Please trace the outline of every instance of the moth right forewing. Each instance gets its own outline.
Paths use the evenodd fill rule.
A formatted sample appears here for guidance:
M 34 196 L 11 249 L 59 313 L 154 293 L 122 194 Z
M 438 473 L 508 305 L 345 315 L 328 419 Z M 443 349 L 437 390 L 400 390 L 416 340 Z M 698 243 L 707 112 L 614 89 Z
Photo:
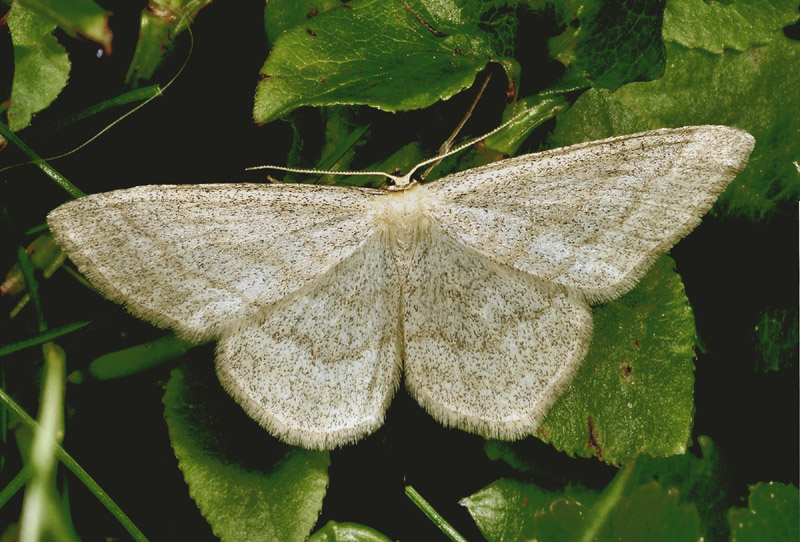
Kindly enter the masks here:
M 656 258 L 697 225 L 721 192 L 745 165 L 755 140 L 747 132 L 723 126 L 696 126 L 633 134 L 522 156 L 457 173 L 425 186 L 442 203 L 431 211 L 446 233 L 497 262 L 511 266 L 543 279 L 581 292 L 591 301 L 610 300 L 630 289 Z

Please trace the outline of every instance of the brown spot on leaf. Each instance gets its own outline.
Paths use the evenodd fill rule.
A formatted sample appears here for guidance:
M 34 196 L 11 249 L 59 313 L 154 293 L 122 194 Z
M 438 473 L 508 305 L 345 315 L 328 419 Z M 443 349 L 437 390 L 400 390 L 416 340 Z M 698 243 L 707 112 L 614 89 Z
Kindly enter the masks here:
M 317 35 L 312 29 L 308 28 L 306 28 L 306 30 L 307 34 L 313 37 L 317 37 Z
M 527 497 L 523 496 L 522 503 L 522 507 L 527 506 L 528 502 L 528 501 Z
M 408 5 L 404 5 L 405 9 L 415 17 L 419 23 L 423 25 L 430 33 L 437 37 L 445 37 L 448 35 L 440 31 L 433 27 L 430 23 L 423 19 L 421 15 L 415 11 Z
M 632 364 L 626 360 L 621 363 L 622 376 L 625 381 L 630 381 L 632 372 Z
M 319 13 L 318 9 L 314 8 L 312 8 L 307 15 L 308 20 L 309 19 L 314 17 L 318 15 Z
M 638 339 L 635 339 L 633 344 L 636 349 L 640 348 L 640 343 Z
M 323 77 L 319 77 L 321 78 L 318 78 L 317 82 L 321 84 L 321 83 L 325 83 L 327 80 L 327 79 Z
M 258 78 L 260 82 L 261 81 L 272 77 L 270 74 L 265 73 L 261 73 Z
M 598 459 L 602 461 L 603 455 L 602 449 L 599 440 L 599 435 L 593 423 L 593 419 L 590 414 L 587 418 L 588 427 L 589 431 L 589 437 L 587 443 L 587 445 L 595 450 L 595 454 Z

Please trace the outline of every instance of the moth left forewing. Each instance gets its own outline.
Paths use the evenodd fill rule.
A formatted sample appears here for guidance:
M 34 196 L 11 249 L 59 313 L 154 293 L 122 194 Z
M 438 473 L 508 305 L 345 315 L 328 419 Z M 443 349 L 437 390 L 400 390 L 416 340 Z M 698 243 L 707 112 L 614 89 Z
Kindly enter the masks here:
M 253 313 L 305 285 L 356 250 L 374 227 L 373 199 L 383 191 L 302 185 L 237 184 L 211 184 L 203 185 L 152 185 L 91 195 L 61 205 L 47 216 L 53 235 L 79 269 L 108 299 L 124 304 L 132 314 L 160 326 L 174 329 L 187 339 L 198 340 L 216 338 L 229 323 Z
M 742 130 L 721 126 L 697 126 L 653 131 L 586 143 L 506 160 L 451 175 L 425 186 L 437 204 L 430 212 L 449 235 L 498 263 L 505 264 L 543 279 L 581 292 L 591 301 L 610 300 L 629 290 L 661 253 L 694 228 L 735 175 L 742 170 L 754 145 L 753 137 Z

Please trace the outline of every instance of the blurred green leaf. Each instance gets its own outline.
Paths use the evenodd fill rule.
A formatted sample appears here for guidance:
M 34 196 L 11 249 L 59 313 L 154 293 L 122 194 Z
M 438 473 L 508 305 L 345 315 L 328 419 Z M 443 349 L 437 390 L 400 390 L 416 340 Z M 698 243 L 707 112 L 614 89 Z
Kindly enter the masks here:
M 307 540 L 307 542 L 391 542 L 391 540 L 385 536 L 371 528 L 355 523 L 338 523 L 334 521 L 330 521 L 321 528 L 312 534 Z
M 209 4 L 212 0 L 150 0 L 141 14 L 139 40 L 126 76 L 126 83 L 136 87 L 143 81 L 150 80 L 161 63 L 172 47 L 175 38 L 189 26 L 199 10 Z
M 8 16 L 7 23 L 10 30 L 14 47 L 14 77 L 11 95 L 11 104 L 6 113 L 9 127 L 14 132 L 21 130 L 29 125 L 34 114 L 49 106 L 65 86 L 69 75 L 70 63 L 65 49 L 52 34 L 57 25 L 55 21 L 17 2 L 12 7 Z
M 560 5 L 561 19 L 568 26 L 562 34 L 550 40 L 549 47 L 552 56 L 569 68 L 564 78 L 570 80 L 584 78 L 595 87 L 615 89 L 626 83 L 637 80 L 649 80 L 662 76 L 664 63 L 664 46 L 661 40 L 661 30 L 665 0 L 644 0 L 636 2 L 604 2 L 597 0 L 574 0 Z
M 149 342 L 103 355 L 93 360 L 88 367 L 88 371 L 95 379 L 104 380 L 119 378 L 138 373 L 176 359 L 182 356 L 197 344 L 182 340 L 171 334 Z
M 200 361 L 188 362 L 173 370 L 164 395 L 165 415 L 172 444 L 192 496 L 216 535 L 224 541 L 258 540 L 263 541 L 289 542 L 305 540 L 318 518 L 328 481 L 329 454 L 287 446 L 272 437 L 247 416 L 235 402 L 225 394 L 215 376 L 208 358 Z
M 567 540 L 602 542 L 640 541 L 644 540 L 656 542 L 690 541 L 695 542 L 701 539 L 700 520 L 695 506 L 681 502 L 678 489 L 666 489 L 656 482 L 630 486 L 631 467 L 624 467 L 602 493 L 575 486 L 568 486 L 560 491 L 547 491 L 533 484 L 501 479 L 460 502 L 467 508 L 488 542 L 516 542 L 520 540 L 536 540 L 540 542 L 559 542 Z
M 684 453 L 690 435 L 693 417 L 694 319 L 679 276 L 674 271 L 674 261 L 663 255 L 631 292 L 612 302 L 594 307 L 594 332 L 590 349 L 573 382 L 555 402 L 537 433 L 539 438 L 570 454 L 584 457 L 595 456 L 611 464 L 625 463 L 642 454 L 665 456 Z
M 553 145 L 564 145 L 656 128 L 703 124 L 723 124 L 746 129 L 756 138 L 756 146 L 747 167 L 720 198 L 718 205 L 732 215 L 743 215 L 756 220 L 772 212 L 779 202 L 794 201 L 800 196 L 800 171 L 796 166 L 800 159 L 800 95 L 796 90 L 796 79 L 786 75 L 800 73 L 800 44 L 785 37 L 781 30 L 768 44 L 751 48 L 743 53 L 727 50 L 720 55 L 697 49 L 688 49 L 673 43 L 668 44 L 668 67 L 662 79 L 646 83 L 631 83 L 614 92 L 592 89 L 584 93 L 569 111 L 560 116 L 552 138 Z M 704 30 L 699 22 L 695 30 L 698 35 Z
M 731 542 L 796 542 L 800 537 L 800 498 L 796 486 L 773 482 L 756 484 L 750 488 L 750 494 L 748 498 L 748 508 L 733 508 L 729 511 L 728 520 L 731 531 Z
M 663 36 L 666 41 L 673 41 L 687 48 L 700 48 L 710 52 L 720 54 L 726 49 L 732 49 L 743 52 L 754 46 L 762 45 L 782 37 L 782 28 L 798 21 L 798 6 L 796 0 L 764 0 L 757 2 L 707 2 L 703 0 L 672 0 L 667 3 L 664 15 L 664 29 Z
M 52 274 L 63 262 L 66 257 L 61 248 L 57 245 L 52 237 L 49 233 L 44 233 L 33 240 L 26 248 L 27 253 L 30 254 L 30 259 L 34 268 L 38 270 L 42 270 L 45 278 L 49 278 Z M 13 295 L 24 291 L 24 282 L 21 271 L 17 263 L 7 273 L 5 279 L 0 285 L 0 295 Z
M 446 99 L 472 84 L 475 76 L 494 56 L 488 40 L 475 23 L 469 21 L 461 8 L 453 1 L 416 0 L 405 3 L 387 3 L 376 0 L 356 0 L 323 12 L 284 32 L 276 39 L 273 49 L 261 70 L 255 100 L 254 119 L 260 123 L 267 123 L 298 107 L 308 105 L 363 104 L 392 112 L 426 107 L 440 100 Z M 307 15 L 307 7 L 301 5 L 302 14 Z
M 653 482 L 635 490 L 618 504 L 595 539 L 599 541 L 634 542 L 645 540 L 649 542 L 702 542 L 699 516 L 693 504 L 680 504 L 679 491 L 672 489 L 664 489 L 660 484 Z
M 16 0 L 41 15 L 49 17 L 56 22 L 61 29 L 73 36 L 82 36 L 101 45 L 106 54 L 111 54 L 113 33 L 108 25 L 109 12 L 105 11 L 92 0 Z
M 755 370 L 763 372 L 776 371 L 782 368 L 796 365 L 798 357 L 798 311 L 794 309 L 768 309 L 763 312 L 761 320 L 754 328 L 754 338 L 756 353 Z
M 673 488 L 678 490 L 683 502 L 692 502 L 696 507 L 702 521 L 704 539 L 711 541 L 723 541 L 728 539 L 728 526 L 725 520 L 725 512 L 729 504 L 728 473 L 716 444 L 708 436 L 700 435 L 697 439 L 699 450 L 699 456 L 690 452 L 665 458 L 656 458 L 644 456 L 637 460 L 634 480 L 634 484 L 645 484 L 651 481 L 658 481 L 664 488 Z
M 682 455 L 659 458 L 643 455 L 636 460 L 630 483 L 633 488 L 657 481 L 663 488 L 679 490 L 682 502 L 690 502 L 695 505 L 702 520 L 703 533 L 706 540 L 721 542 L 728 539 L 728 526 L 724 516 L 729 504 L 728 474 L 717 447 L 709 437 L 701 435 L 697 439 L 697 448 Z M 553 473 L 547 470 L 540 459 L 523 443 L 496 441 L 487 441 L 485 445 L 486 455 L 493 460 L 502 460 L 516 470 L 534 478 L 545 477 L 552 486 Z M 526 502 L 537 502 L 533 509 L 546 508 L 555 498 L 576 499 L 588 507 L 593 501 L 593 492 L 581 486 L 570 485 L 566 479 L 567 486 L 560 491 L 545 490 L 533 484 L 525 484 L 517 486 Z M 500 489 L 493 484 L 486 489 L 493 488 L 485 496 L 490 497 Z M 520 521 L 524 518 L 505 519 L 505 521 Z
M 66 354 L 57 344 L 49 342 L 42 346 L 44 361 L 44 373 L 38 417 L 38 427 L 34 434 L 27 460 L 31 467 L 31 478 L 26 487 L 20 521 L 20 541 L 49 540 L 67 542 L 77 539 L 68 514 L 68 507 L 64 507 L 57 489 L 58 447 L 64 435 L 64 405 Z

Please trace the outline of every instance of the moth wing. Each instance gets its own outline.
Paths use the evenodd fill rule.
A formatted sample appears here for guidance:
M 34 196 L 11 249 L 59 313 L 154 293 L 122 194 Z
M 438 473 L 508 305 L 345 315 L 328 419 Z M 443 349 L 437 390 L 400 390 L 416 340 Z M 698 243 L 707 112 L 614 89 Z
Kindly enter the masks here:
M 438 201 L 429 211 L 450 235 L 498 263 L 509 265 L 546 281 L 579 290 L 592 302 L 612 299 L 630 290 L 656 258 L 695 227 L 736 174 L 744 168 L 755 140 L 745 131 L 723 126 L 693 126 L 627 135 L 518 157 L 454 174 L 423 187 Z
M 57 241 L 81 271 L 107 297 L 126 306 L 131 313 L 160 326 L 172 328 L 188 339 L 198 340 L 218 337 L 226 324 L 272 304 L 332 268 L 358 248 L 373 230 L 371 204 L 377 191 L 303 185 L 263 184 L 213 184 L 209 185 L 148 186 L 91 195 L 61 205 L 48 215 L 49 225 Z
M 399 312 L 400 290 L 397 286 L 398 272 L 394 257 L 382 231 L 378 231 L 342 262 L 302 290 L 223 333 L 217 347 L 217 374 L 223 385 L 248 414 L 274 435 L 290 443 L 310 448 L 327 449 L 355 441 L 381 427 L 386 410 L 400 379 L 402 342 Z
M 405 379 L 408 390 L 431 415 L 444 424 L 479 434 L 487 438 L 516 439 L 529 434 L 539 426 L 550 406 L 569 383 L 588 349 L 592 327 L 591 312 L 585 300 L 564 287 L 546 283 L 524 272 L 496 263 L 452 238 L 434 223 L 419 236 L 417 248 L 404 289 Z

